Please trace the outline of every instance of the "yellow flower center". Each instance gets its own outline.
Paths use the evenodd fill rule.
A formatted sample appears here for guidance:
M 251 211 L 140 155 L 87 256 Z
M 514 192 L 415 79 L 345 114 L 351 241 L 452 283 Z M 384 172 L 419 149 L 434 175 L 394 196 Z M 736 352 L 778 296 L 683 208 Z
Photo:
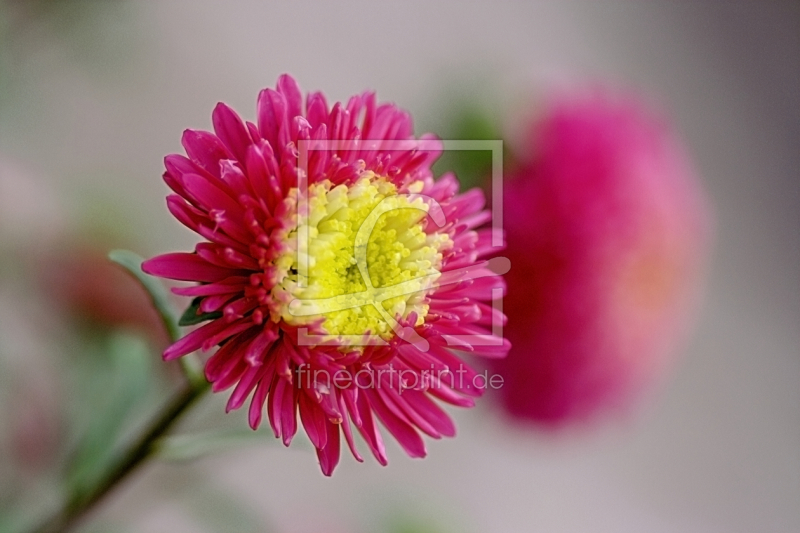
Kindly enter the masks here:
M 282 296 L 281 318 L 290 324 L 301 325 L 322 320 L 323 331 L 332 338 L 376 336 L 388 341 L 398 330 L 397 319 L 408 319 L 412 312 L 416 314 L 416 325 L 422 324 L 428 312 L 426 293 L 439 277 L 443 251 L 453 243 L 447 234 L 425 233 L 423 225 L 429 206 L 425 198 L 414 194 L 400 194 L 390 181 L 366 171 L 354 184 L 333 186 L 327 179 L 308 187 L 306 216 L 302 216 L 302 202 L 296 229 L 287 235 L 287 244 L 292 243 L 291 250 L 277 261 L 288 271 L 279 288 Z M 419 182 L 409 186 L 410 193 L 420 192 L 423 183 Z

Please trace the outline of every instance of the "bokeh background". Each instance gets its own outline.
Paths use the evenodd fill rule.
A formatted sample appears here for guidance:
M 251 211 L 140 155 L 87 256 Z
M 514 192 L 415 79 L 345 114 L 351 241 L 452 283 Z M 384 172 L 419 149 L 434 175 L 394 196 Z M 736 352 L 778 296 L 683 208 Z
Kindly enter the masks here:
M 141 333 L 153 327 L 126 306 L 76 301 L 85 291 L 70 284 L 66 271 L 86 272 L 82 280 L 104 280 L 103 250 L 128 246 L 143 255 L 193 247 L 194 236 L 170 218 L 164 203 L 162 156 L 179 150 L 183 128 L 209 128 L 212 105 L 223 100 L 249 119 L 254 116 L 256 93 L 287 71 L 307 90 L 321 89 L 334 101 L 367 88 L 411 111 L 419 132 L 446 130 L 451 102 L 470 99 L 506 115 L 532 92 L 548 84 L 597 79 L 636 89 L 668 111 L 695 160 L 716 215 L 716 240 L 701 321 L 671 381 L 632 418 L 556 435 L 515 428 L 487 401 L 471 412 L 455 412 L 460 437 L 430 444 L 426 461 L 410 460 L 391 443 L 389 468 L 345 458 L 332 479 L 322 478 L 309 445 L 285 449 L 267 438 L 245 441 L 194 461 L 162 461 L 146 470 L 110 500 L 85 531 L 271 531 L 610 532 L 800 532 L 800 6 L 797 2 L 437 2 L 284 2 L 4 0 L 0 2 L 0 433 L 0 501 L 8 514 L 55 506 L 64 451 L 109 408 L 140 420 L 174 388 L 175 377 L 139 338 L 129 334 L 95 335 L 98 325 L 119 315 Z M 198 431 L 245 426 L 243 415 L 220 416 L 225 400 L 214 397 L 189 421 Z M 107 281 L 113 295 L 125 278 Z M 143 353 L 135 362 L 114 353 Z M 152 333 L 151 346 L 164 342 Z

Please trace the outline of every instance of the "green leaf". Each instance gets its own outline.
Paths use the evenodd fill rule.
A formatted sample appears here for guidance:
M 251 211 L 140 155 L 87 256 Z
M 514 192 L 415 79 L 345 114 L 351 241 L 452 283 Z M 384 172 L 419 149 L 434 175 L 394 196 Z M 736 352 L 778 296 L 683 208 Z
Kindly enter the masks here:
M 200 312 L 200 306 L 203 298 L 199 297 L 194 299 L 189 307 L 183 313 L 179 320 L 178 325 L 184 327 L 196 325 L 208 321 L 223 317 L 223 313 L 219 312 L 204 313 Z
M 26 518 L 17 509 L 0 509 L 0 533 L 15 533 L 30 529 L 32 520 Z
M 114 250 L 109 253 L 109 259 L 122 267 L 136 278 L 149 295 L 154 306 L 159 314 L 163 324 L 167 331 L 172 342 L 177 342 L 181 336 L 178 321 L 171 305 L 169 293 L 164 286 L 158 279 L 143 272 L 141 266 L 144 260 L 133 252 L 125 250 Z M 192 386 L 197 386 L 205 382 L 205 378 L 198 362 L 189 356 L 185 356 L 180 359 L 181 368 Z
M 135 415 L 135 408 L 144 404 L 152 383 L 151 353 L 145 341 L 129 334 L 118 334 L 112 337 L 106 348 L 108 366 L 97 369 L 94 382 L 95 386 L 95 398 L 103 397 L 102 402 L 97 402 L 96 413 L 70 461 L 66 477 L 66 487 L 71 496 L 84 494 L 102 475 L 112 460 L 118 443 L 128 421 Z
M 445 125 L 441 133 L 446 139 L 465 140 L 495 140 L 502 139 L 498 118 L 492 115 L 486 107 L 472 101 L 458 101 L 449 104 L 446 114 Z M 462 186 L 463 191 L 489 182 L 493 163 L 491 150 L 446 150 L 434 165 L 433 169 L 436 176 L 448 171 L 454 172 Z
M 163 437 L 156 445 L 156 454 L 160 459 L 179 462 L 190 461 L 212 454 L 218 451 L 234 447 L 250 446 L 256 444 L 261 445 L 275 441 L 270 433 L 245 429 L 231 430 Z
M 176 342 L 180 337 L 180 332 L 174 312 L 171 305 L 168 291 L 158 279 L 143 272 L 141 268 L 144 259 L 132 252 L 125 250 L 113 250 L 108 254 L 109 259 L 122 267 L 137 279 L 142 286 L 148 293 L 154 306 L 158 312 L 165 327 L 172 341 Z

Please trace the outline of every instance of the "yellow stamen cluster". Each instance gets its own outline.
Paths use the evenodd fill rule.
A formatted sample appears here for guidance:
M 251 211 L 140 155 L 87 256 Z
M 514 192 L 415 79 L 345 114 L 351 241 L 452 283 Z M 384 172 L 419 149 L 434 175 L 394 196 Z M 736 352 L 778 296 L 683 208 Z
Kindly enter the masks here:
M 298 215 L 297 229 L 286 238 L 294 241 L 291 252 L 280 260 L 287 265 L 291 262 L 286 278 L 279 285 L 285 301 L 280 317 L 291 324 L 306 324 L 323 319 L 322 328 L 332 337 L 374 335 L 386 340 L 393 336 L 397 318 L 407 319 L 413 311 L 417 314 L 417 325 L 423 323 L 428 311 L 425 295 L 439 276 L 443 252 L 452 242 L 446 234 L 426 233 L 422 226 L 429 207 L 423 197 L 399 193 L 390 181 L 366 171 L 354 184 L 333 186 L 328 180 L 310 185 L 307 196 L 307 216 Z M 421 183 L 415 183 L 409 189 L 415 192 L 421 191 Z M 384 314 L 374 307 L 373 302 L 383 307 Z

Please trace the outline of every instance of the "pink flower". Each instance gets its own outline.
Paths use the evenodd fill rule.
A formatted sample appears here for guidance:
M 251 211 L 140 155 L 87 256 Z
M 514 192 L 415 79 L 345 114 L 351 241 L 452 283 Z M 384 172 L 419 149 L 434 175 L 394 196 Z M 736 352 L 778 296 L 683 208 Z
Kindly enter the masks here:
M 298 427 L 297 415 L 316 450 L 323 473 L 330 476 L 339 460 L 341 435 L 357 460 L 362 461 L 353 441 L 354 426 L 381 465 L 388 463 L 376 416 L 412 458 L 427 454 L 420 433 L 436 438 L 455 435 L 454 424 L 435 400 L 469 408 L 484 385 L 451 349 L 492 357 L 504 356 L 509 345 L 491 334 L 491 322 L 505 318 L 493 309 L 489 300 L 502 294 L 505 285 L 482 258 L 491 252 L 492 232 L 474 230 L 489 219 L 482 193 L 476 190 L 459 195 L 457 180 L 449 174 L 434 182 L 430 167 L 441 151 L 440 142 L 428 135 L 415 140 L 409 115 L 390 104 L 377 104 L 374 93 L 365 93 L 329 107 L 322 93 L 309 93 L 304 103 L 297 82 L 286 74 L 279 79 L 276 90 L 264 89 L 257 100 L 257 124 L 245 123 L 226 105 L 219 103 L 212 116 L 214 132 L 186 130 L 182 141 L 188 156 L 167 155 L 165 181 L 174 192 L 166 202 L 175 218 L 204 238 L 193 253 L 168 253 L 145 262 L 145 272 L 171 279 L 198 282 L 175 293 L 192 297 L 200 319 L 209 320 L 165 351 L 166 360 L 221 346 L 207 361 L 204 372 L 216 392 L 234 387 L 227 410 L 238 409 L 250 398 L 249 425 L 258 428 L 265 410 L 273 431 L 288 447 Z
M 662 374 L 690 322 L 708 243 L 709 215 L 698 182 L 684 152 L 663 122 L 632 100 L 601 93 L 557 99 L 542 118 L 531 126 L 526 161 L 507 179 L 504 197 L 508 256 L 514 268 L 507 277 L 509 293 L 504 302 L 509 319 L 506 335 L 515 348 L 496 367 L 506 377 L 502 397 L 507 411 L 515 417 L 552 425 L 591 418 L 608 410 L 628 410 L 633 400 Z
M 149 297 L 139 284 L 117 266 L 109 261 L 103 245 L 66 234 L 61 237 L 61 246 L 52 246 L 43 254 L 35 256 L 37 280 L 52 300 L 66 316 L 88 322 L 92 326 L 102 331 L 115 328 L 127 328 L 139 331 L 162 348 L 169 344 L 168 337 L 156 312 L 153 308 Z

